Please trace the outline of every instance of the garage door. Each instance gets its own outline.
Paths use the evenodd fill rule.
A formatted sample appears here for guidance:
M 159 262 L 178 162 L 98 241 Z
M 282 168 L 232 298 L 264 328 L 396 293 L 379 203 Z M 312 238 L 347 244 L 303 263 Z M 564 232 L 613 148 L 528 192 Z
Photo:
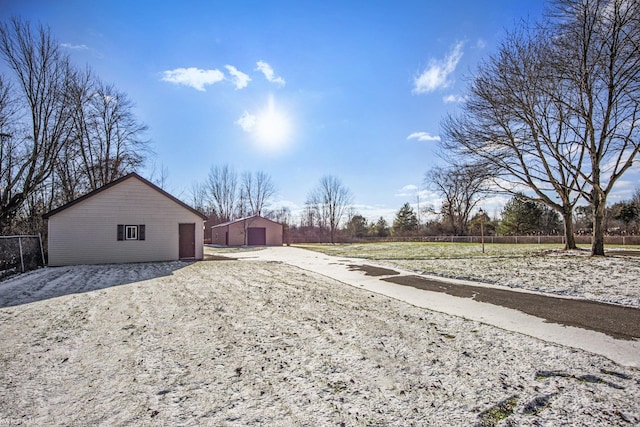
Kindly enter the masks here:
M 263 228 L 255 227 L 249 227 L 248 230 L 248 245 L 255 246 L 262 245 L 262 246 L 266 245 L 266 228 L 262 227 Z

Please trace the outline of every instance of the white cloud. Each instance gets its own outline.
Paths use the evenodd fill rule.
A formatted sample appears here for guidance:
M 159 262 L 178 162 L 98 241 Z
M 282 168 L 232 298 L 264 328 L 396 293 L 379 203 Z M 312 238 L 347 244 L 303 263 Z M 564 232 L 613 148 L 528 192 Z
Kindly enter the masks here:
M 250 133 L 255 129 L 256 123 L 256 116 L 251 114 L 246 110 L 243 114 L 235 123 L 239 125 L 245 132 Z
M 256 71 L 259 71 L 263 73 L 266 79 L 270 82 L 278 84 L 283 87 L 286 83 L 283 77 L 275 76 L 273 68 L 267 63 L 263 61 L 258 61 Z
M 414 87 L 412 92 L 418 94 L 424 94 L 432 92 L 438 89 L 450 87 L 451 83 L 450 77 L 454 71 L 463 54 L 462 49 L 463 43 L 459 41 L 453 48 L 451 52 L 447 54 L 443 60 L 439 60 L 431 59 L 427 68 L 418 76 L 414 80 Z
M 455 103 L 462 102 L 466 99 L 462 96 L 461 96 L 453 94 L 450 94 L 443 97 L 443 101 L 446 103 Z
M 225 65 L 225 67 L 229 73 L 232 77 L 232 80 L 236 87 L 236 89 L 242 89 L 248 86 L 248 82 L 252 80 L 248 75 L 238 70 L 234 66 L 230 65 Z
M 433 136 L 426 132 L 414 132 L 407 137 L 407 140 L 414 139 L 418 140 L 419 141 L 439 141 L 441 140 L 440 136 Z
M 200 91 L 205 91 L 205 86 L 217 83 L 225 79 L 224 74 L 220 71 L 216 69 L 210 70 L 205 70 L 193 67 L 188 68 L 180 68 L 165 71 L 162 80 L 168 82 L 188 86 Z
M 84 44 L 76 45 L 68 43 L 62 43 L 61 42 L 60 47 L 68 49 L 79 50 L 88 50 L 89 48 L 88 46 Z
M 404 195 L 409 193 L 412 194 L 413 194 L 418 190 L 418 186 L 411 184 L 407 185 L 406 185 L 396 194 L 400 194 Z
M 486 46 L 486 42 L 482 39 L 478 39 L 476 42 L 476 48 L 480 49 L 484 49 Z

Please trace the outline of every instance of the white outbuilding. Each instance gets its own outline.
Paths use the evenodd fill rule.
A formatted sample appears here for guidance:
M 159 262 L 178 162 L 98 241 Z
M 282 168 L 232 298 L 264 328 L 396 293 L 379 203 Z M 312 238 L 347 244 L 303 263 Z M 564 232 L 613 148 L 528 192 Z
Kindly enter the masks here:
M 48 265 L 53 266 L 84 264 L 125 263 L 140 262 L 165 261 L 184 259 L 199 260 L 203 258 L 203 232 L 205 216 L 152 183 L 135 173 L 130 173 L 42 216 L 48 220 Z

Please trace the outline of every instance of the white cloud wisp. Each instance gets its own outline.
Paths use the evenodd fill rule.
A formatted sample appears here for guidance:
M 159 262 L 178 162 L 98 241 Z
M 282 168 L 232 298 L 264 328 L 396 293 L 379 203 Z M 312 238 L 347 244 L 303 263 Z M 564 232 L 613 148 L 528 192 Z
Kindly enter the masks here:
M 252 114 L 245 110 L 242 115 L 235 123 L 239 125 L 243 130 L 248 133 L 252 133 L 256 126 L 256 116 Z
M 266 79 L 270 82 L 275 83 L 283 87 L 286 83 L 284 79 L 280 76 L 276 76 L 272 67 L 267 63 L 263 61 L 259 61 L 255 64 L 257 65 L 256 71 L 262 72 Z
M 465 97 L 453 94 L 450 94 L 443 97 L 443 102 L 448 103 L 458 103 L 463 102 L 465 101 Z
M 66 43 L 62 43 L 61 42 L 60 47 L 67 49 L 78 50 L 89 50 L 89 48 L 87 45 L 83 44 L 74 44 Z
M 433 136 L 426 132 L 414 132 L 407 137 L 407 140 L 415 139 L 419 141 L 439 141 L 441 140 L 440 136 Z
M 252 79 L 246 74 L 240 71 L 235 67 L 231 65 L 224 65 L 230 75 L 232 76 L 232 80 L 237 90 L 245 88 Z
M 224 80 L 225 78 L 224 74 L 219 70 L 215 69 L 211 70 L 205 70 L 193 67 L 188 68 L 180 68 L 165 71 L 162 80 L 167 82 L 184 85 L 195 89 L 199 91 L 206 91 L 205 86 L 214 84 Z
M 438 89 L 449 87 L 452 82 L 450 78 L 457 66 L 463 54 L 462 49 L 463 43 L 459 42 L 453 47 L 452 51 L 447 54 L 443 60 L 439 60 L 431 59 L 427 68 L 414 79 L 414 87 L 412 92 L 416 94 L 424 94 L 432 92 Z

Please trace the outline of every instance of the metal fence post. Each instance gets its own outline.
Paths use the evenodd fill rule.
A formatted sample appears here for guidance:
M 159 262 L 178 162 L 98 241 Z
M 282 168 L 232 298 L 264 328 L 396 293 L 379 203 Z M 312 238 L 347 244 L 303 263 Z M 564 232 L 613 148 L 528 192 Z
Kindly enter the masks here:
M 38 233 L 39 240 L 41 253 L 43 265 L 44 268 L 46 266 L 45 259 L 44 251 L 43 249 L 41 233 Z
M 21 241 L 21 237 L 18 237 L 19 245 L 20 256 L 21 262 L 21 270 L 23 274 L 25 272 L 24 263 L 22 246 Z

